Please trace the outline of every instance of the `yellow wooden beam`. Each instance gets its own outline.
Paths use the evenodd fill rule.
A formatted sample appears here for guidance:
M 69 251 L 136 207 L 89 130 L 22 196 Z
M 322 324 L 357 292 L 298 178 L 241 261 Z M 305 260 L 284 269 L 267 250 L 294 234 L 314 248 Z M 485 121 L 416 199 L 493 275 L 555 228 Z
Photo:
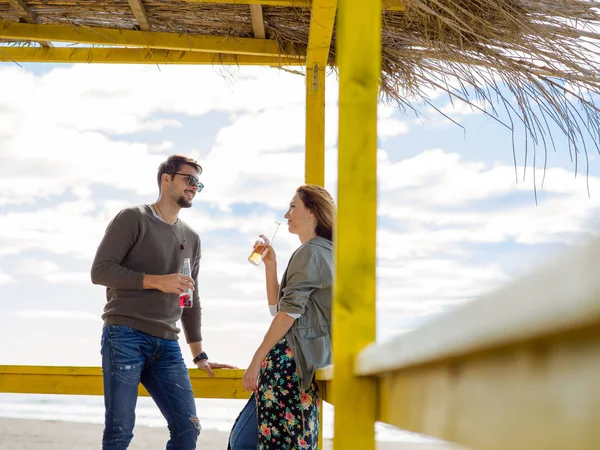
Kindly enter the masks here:
M 160 50 L 153 50 L 138 48 L 52 48 L 10 47 L 0 46 L 0 62 L 59 63 L 100 63 L 123 64 L 183 64 L 206 65 L 255 65 L 276 67 L 289 66 L 299 66 L 304 64 L 303 60 L 285 57 L 241 55 L 233 55 L 213 53 Z
M 254 38 L 261 39 L 265 39 L 266 35 L 265 34 L 264 19 L 263 14 L 262 5 L 257 5 L 253 4 L 249 5 L 251 14 L 251 19 L 253 28 Z
M 9 5 L 15 9 L 25 21 L 31 24 L 35 24 L 38 23 L 38 18 L 36 14 L 29 7 L 24 0 L 8 0 Z M 39 44 L 44 47 L 51 47 L 53 46 L 50 42 L 44 41 L 39 41 Z
M 379 419 L 402 428 L 456 442 L 477 450 L 553 450 L 568 449 L 591 450 L 600 448 L 600 430 L 595 425 L 600 419 L 600 282 L 597 269 L 600 265 L 600 237 L 530 274 L 407 333 L 381 344 L 373 344 L 362 351 L 356 359 L 356 374 L 380 378 L 379 399 Z
M 10 22 L 0 22 L 0 38 L 20 40 L 47 40 L 56 42 L 116 46 L 141 47 L 154 49 L 175 50 L 198 52 L 220 53 L 263 56 L 278 56 L 283 53 L 274 40 L 245 38 L 232 38 L 225 36 L 207 36 L 157 32 L 138 31 L 84 26 L 23 24 Z
M 145 8 L 141 0 L 127 0 L 137 21 L 141 30 L 146 31 L 151 31 L 151 24 L 146 12 Z
M 305 153 L 305 182 L 324 186 L 325 180 L 325 69 L 325 65 L 321 67 L 317 64 L 311 67 L 306 69 L 306 99 L 305 120 L 306 124 L 305 139 L 306 144 Z
M 323 413 L 324 405 L 322 397 L 321 398 L 319 405 L 319 430 L 317 446 L 318 450 L 323 450 L 324 448 L 324 441 L 323 430 L 324 418 Z
M 600 430 L 596 425 L 600 420 L 600 385 L 597 380 L 600 369 L 600 325 L 584 333 L 501 348 L 463 358 L 388 373 L 380 377 L 378 397 L 379 403 L 378 420 L 401 428 L 457 443 L 471 449 L 484 450 L 562 450 L 566 449 L 595 450 L 600 449 Z
M 103 395 L 102 371 L 100 367 L 69 367 L 25 366 L 0 366 L 0 391 L 10 393 L 68 394 L 75 395 Z M 189 373 L 195 396 L 199 398 L 249 398 L 249 393 L 244 389 L 241 381 L 244 370 L 231 370 L 225 369 L 215 370 L 215 379 L 210 378 L 205 372 L 190 368 Z M 139 393 L 144 396 L 148 395 L 147 391 L 140 385 Z
M 376 235 L 377 193 L 377 104 L 379 80 L 381 71 L 381 0 L 340 0 L 337 21 L 337 59 L 340 83 L 339 103 L 338 186 L 338 214 L 335 237 L 336 259 L 336 276 L 334 288 L 333 323 L 333 351 L 335 367 L 335 379 L 332 386 L 335 407 L 334 430 L 334 450 L 354 449 L 375 450 L 376 391 L 377 386 L 374 378 L 362 378 L 354 375 L 354 361 L 357 354 L 376 339 Z
M 323 186 L 324 182 L 325 160 L 325 73 L 328 63 L 331 43 L 337 8 L 337 0 L 314 0 L 312 4 L 307 54 L 306 79 L 306 125 L 305 178 L 306 182 Z
M 600 264 L 600 236 L 596 239 L 530 274 L 432 321 L 421 327 L 381 344 L 373 344 L 361 352 L 356 361 L 356 371 L 361 375 L 376 375 L 422 365 L 432 364 L 513 345 L 525 343 L 568 332 L 576 332 L 600 325 L 600 278 L 597 274 L 597 268 Z
M 330 49 L 337 8 L 338 0 L 314 0 L 312 5 L 307 54 L 307 67 L 312 68 L 313 64 L 318 64 L 324 70 L 329 58 Z
M 238 4 L 242 5 L 259 4 L 266 6 L 292 7 L 301 8 L 309 8 L 314 2 L 314 0 L 183 0 L 190 3 L 207 3 L 230 4 Z M 396 11 L 401 11 L 405 10 L 405 5 L 404 0 L 383 0 L 382 7 L 387 10 Z
M 189 3 L 195 3 L 202 4 L 207 3 L 243 5 L 250 5 L 257 4 L 255 5 L 274 6 L 285 7 L 308 8 L 311 6 L 312 0 L 182 0 Z
M 404 0 L 382 0 L 382 5 L 384 10 L 393 11 L 403 11 L 406 9 Z
M 102 371 L 101 367 L 53 366 L 24 366 L 0 365 L 0 392 L 9 393 L 67 394 L 72 395 L 103 395 Z M 189 373 L 195 397 L 200 398 L 248 398 L 250 393 L 244 390 L 242 383 L 243 369 L 215 369 L 215 379 L 210 378 L 207 373 L 196 369 L 190 369 Z M 316 378 L 326 395 L 328 372 L 319 369 L 316 374 Z M 148 396 L 147 391 L 140 385 L 139 395 Z

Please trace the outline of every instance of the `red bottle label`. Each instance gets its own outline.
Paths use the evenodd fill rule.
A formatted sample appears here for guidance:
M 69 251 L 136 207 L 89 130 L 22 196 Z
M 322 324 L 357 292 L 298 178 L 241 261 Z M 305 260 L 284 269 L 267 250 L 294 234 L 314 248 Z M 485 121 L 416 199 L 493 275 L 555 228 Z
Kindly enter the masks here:
M 179 299 L 180 307 L 185 308 L 187 308 L 192 307 L 193 301 L 193 299 L 189 293 L 185 293 L 180 295 Z

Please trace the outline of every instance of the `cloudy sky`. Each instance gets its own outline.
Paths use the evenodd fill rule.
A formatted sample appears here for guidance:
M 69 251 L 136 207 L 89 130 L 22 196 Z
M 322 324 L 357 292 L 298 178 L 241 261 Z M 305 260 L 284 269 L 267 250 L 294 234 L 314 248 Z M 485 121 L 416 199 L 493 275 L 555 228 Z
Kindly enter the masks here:
M 245 366 L 270 322 L 264 291 L 263 268 L 251 266 L 246 259 L 258 233 L 271 233 L 304 175 L 304 79 L 298 75 L 267 68 L 173 67 L 167 66 L 31 65 L 0 64 L 0 341 L 0 364 L 100 365 L 99 342 L 105 289 L 90 284 L 89 268 L 108 221 L 124 206 L 153 202 L 157 197 L 156 168 L 171 153 L 186 153 L 202 162 L 205 190 L 196 198 L 193 209 L 183 211 L 181 217 L 201 234 L 204 253 L 198 285 L 203 303 L 205 348 L 213 360 Z M 542 191 L 539 185 L 544 172 L 537 168 L 538 204 L 534 200 L 532 157 L 524 171 L 524 152 L 518 149 L 516 183 L 510 132 L 491 119 L 433 92 L 435 106 L 452 115 L 465 129 L 449 122 L 429 107 L 421 107 L 422 117 L 400 113 L 396 107 L 381 104 L 379 124 L 378 338 L 385 341 L 518 276 L 575 245 L 585 241 L 599 228 L 600 176 L 596 154 L 591 154 L 589 179 L 580 168 L 577 176 L 564 139 L 557 138 L 557 152 L 550 152 Z M 337 81 L 334 73 L 328 77 L 326 187 L 336 193 Z M 281 273 L 298 240 L 282 228 L 275 241 Z M 543 167 L 543 153 L 539 152 L 535 166 Z

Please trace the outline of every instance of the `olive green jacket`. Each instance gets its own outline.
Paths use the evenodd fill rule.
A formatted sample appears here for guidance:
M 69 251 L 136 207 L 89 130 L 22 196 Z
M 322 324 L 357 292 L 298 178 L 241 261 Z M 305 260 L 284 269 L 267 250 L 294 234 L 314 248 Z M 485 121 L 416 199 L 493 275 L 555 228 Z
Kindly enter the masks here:
M 287 333 L 286 338 L 294 356 L 302 389 L 307 389 L 313 380 L 316 369 L 329 365 L 332 358 L 331 335 L 332 291 L 333 277 L 333 249 L 332 242 L 322 237 L 316 237 L 300 246 L 292 255 L 282 278 L 279 292 L 278 309 L 282 312 L 302 315 L 294 323 Z

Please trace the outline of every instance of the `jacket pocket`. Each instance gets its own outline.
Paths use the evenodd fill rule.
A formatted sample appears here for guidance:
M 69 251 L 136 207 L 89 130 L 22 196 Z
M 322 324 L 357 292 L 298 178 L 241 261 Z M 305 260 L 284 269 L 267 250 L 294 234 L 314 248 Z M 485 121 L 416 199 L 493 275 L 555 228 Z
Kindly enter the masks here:
M 328 364 L 331 358 L 331 341 L 329 335 L 307 339 L 302 342 L 304 349 L 304 354 L 309 368 L 314 369 L 321 367 L 324 365 Z

